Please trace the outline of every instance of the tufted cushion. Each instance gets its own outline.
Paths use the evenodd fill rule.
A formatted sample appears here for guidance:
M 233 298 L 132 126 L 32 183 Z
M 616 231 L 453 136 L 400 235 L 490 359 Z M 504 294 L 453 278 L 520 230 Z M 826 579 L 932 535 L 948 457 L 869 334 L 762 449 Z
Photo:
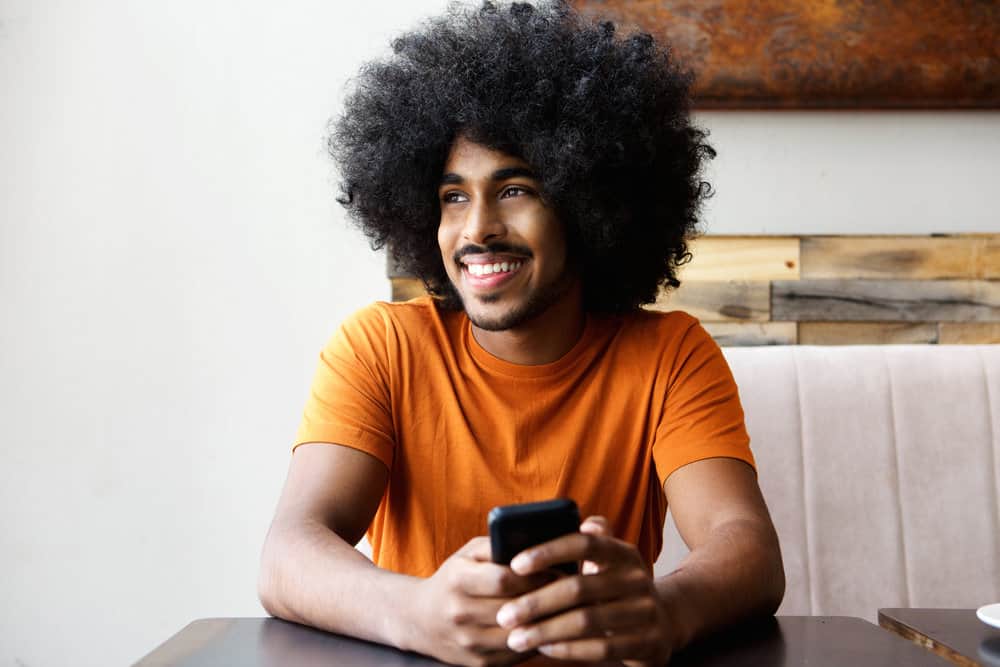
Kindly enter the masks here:
M 740 388 L 761 485 L 780 537 L 787 578 L 787 592 L 779 614 L 853 615 L 874 620 L 879 607 L 976 607 L 1000 598 L 1000 345 L 972 346 L 895 346 L 727 348 L 725 352 Z M 655 565 L 657 573 L 668 573 L 687 552 L 671 521 L 666 523 L 664 551 Z

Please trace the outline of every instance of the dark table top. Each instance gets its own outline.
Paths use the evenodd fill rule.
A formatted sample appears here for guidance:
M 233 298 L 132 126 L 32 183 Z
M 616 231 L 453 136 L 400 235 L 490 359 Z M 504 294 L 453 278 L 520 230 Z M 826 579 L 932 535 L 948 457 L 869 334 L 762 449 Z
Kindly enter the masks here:
M 334 664 L 343 667 L 428 667 L 442 664 L 428 658 L 270 618 L 217 618 L 194 621 L 136 664 L 140 667 L 327 667 Z M 725 631 L 677 655 L 671 665 L 704 665 L 708 666 L 751 665 L 766 667 L 808 665 L 812 667 L 850 667 L 948 665 L 946 661 L 914 644 L 861 619 L 844 617 L 777 617 L 751 623 Z M 569 665 L 565 662 L 535 659 L 529 665 Z
M 946 658 L 954 664 L 969 666 L 1000 667 L 1000 630 L 990 627 L 977 618 L 975 610 L 959 609 L 888 608 L 879 610 L 879 623 L 882 627 L 898 634 Z

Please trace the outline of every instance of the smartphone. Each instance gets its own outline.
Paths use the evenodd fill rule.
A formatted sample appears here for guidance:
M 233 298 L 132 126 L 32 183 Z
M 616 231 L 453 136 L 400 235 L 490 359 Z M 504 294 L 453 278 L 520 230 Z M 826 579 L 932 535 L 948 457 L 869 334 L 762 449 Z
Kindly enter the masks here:
M 580 520 L 578 508 L 572 499 L 558 498 L 546 501 L 502 506 L 493 508 L 488 515 L 488 524 L 490 536 L 493 562 L 506 565 L 520 552 L 530 547 L 579 530 Z M 567 574 L 578 574 L 578 562 L 558 564 L 554 569 Z

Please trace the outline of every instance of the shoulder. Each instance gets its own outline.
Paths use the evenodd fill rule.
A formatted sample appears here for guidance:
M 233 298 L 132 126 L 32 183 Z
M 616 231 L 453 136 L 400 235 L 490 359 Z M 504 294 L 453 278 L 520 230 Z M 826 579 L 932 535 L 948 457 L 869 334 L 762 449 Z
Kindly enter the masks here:
M 658 311 L 641 309 L 621 316 L 620 331 L 625 340 L 657 348 L 670 347 L 682 347 L 695 341 L 710 337 L 701 325 L 698 319 L 683 311 Z
M 389 344 L 418 339 L 424 341 L 454 329 L 459 325 L 465 313 L 441 309 L 431 297 L 424 296 L 403 302 L 375 302 L 356 311 L 343 321 L 335 338 L 345 339 L 353 342 L 366 341 L 373 343 Z
M 721 349 L 697 318 L 683 311 L 665 311 L 639 310 L 622 316 L 616 339 L 616 346 L 629 359 L 656 366 L 661 373 L 665 372 L 672 378 L 683 372 L 710 360 L 723 358 Z

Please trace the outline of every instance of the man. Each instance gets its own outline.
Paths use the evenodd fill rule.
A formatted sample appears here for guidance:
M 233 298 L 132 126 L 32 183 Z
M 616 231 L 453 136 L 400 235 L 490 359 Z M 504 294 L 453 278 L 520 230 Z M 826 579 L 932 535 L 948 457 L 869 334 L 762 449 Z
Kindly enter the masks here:
M 612 659 L 657 666 L 690 641 L 750 615 L 774 613 L 783 595 L 784 578 L 776 536 L 758 488 L 735 384 L 718 347 L 694 319 L 682 313 L 652 313 L 638 307 L 654 300 L 662 285 L 675 286 L 707 187 L 699 178 L 701 162 L 714 154 L 688 120 L 687 79 L 647 34 L 619 38 L 610 24 L 590 25 L 562 3 L 487 5 L 478 10 L 456 9 L 395 41 L 393 58 L 365 68 L 330 141 L 344 179 L 343 203 L 376 245 L 388 244 L 397 261 L 424 279 L 433 297 L 365 308 L 346 321 L 323 351 L 281 499 L 264 548 L 259 589 L 264 607 L 275 616 L 469 665 L 509 664 L 539 653 L 558 659 Z M 493 564 L 484 525 L 490 507 L 561 496 L 574 498 L 586 517 L 579 532 L 523 552 L 508 567 Z M 673 573 L 655 580 L 652 575 L 668 504 L 691 553 Z M 551 564 L 583 561 L 583 574 L 552 580 Z M 367 530 L 375 563 L 352 548 Z

